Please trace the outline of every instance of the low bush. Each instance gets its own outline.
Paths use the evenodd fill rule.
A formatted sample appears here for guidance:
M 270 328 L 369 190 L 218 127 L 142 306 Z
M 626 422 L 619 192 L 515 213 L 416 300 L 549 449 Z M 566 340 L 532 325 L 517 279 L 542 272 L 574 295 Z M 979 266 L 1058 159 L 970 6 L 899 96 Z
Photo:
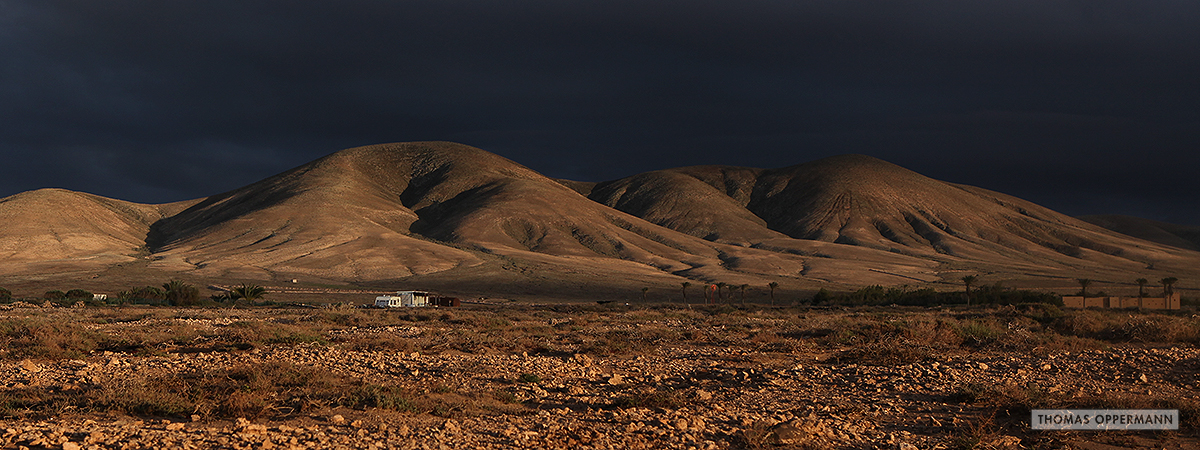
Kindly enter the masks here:
M 75 300 L 92 299 L 94 295 L 90 292 L 82 289 L 75 288 L 70 290 L 65 293 L 65 298 Z
M 90 352 L 108 344 L 107 337 L 101 334 L 83 329 L 70 323 L 37 317 L 0 319 L 0 357 L 11 359 L 75 359 L 83 357 Z
M 931 359 L 935 354 L 934 350 L 930 347 L 918 345 L 902 340 L 892 340 L 883 342 L 875 342 L 857 346 L 844 350 L 835 355 L 832 359 L 839 363 L 855 363 L 867 365 L 889 366 L 913 364 Z
M 836 294 L 823 289 L 812 297 L 812 305 L 838 304 L 843 305 L 889 305 L 912 306 L 929 306 L 963 304 L 968 303 L 972 304 L 1007 305 L 1036 303 L 1062 306 L 1061 298 L 1055 294 L 1033 291 L 1006 288 L 998 283 L 990 286 L 982 286 L 973 290 L 969 296 L 963 292 L 952 291 L 948 292 L 939 292 L 929 288 L 915 289 L 875 286 L 871 286 L 847 293 Z

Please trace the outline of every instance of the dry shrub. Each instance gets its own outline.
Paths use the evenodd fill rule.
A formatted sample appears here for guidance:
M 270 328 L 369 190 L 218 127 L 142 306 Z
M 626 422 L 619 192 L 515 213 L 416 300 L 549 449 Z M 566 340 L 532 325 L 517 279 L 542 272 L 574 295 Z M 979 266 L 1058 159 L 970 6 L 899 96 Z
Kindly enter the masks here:
M 920 362 L 930 359 L 935 355 L 932 348 L 920 345 L 901 339 L 893 339 L 888 341 L 868 343 L 839 352 L 833 359 L 839 363 L 855 363 L 869 365 L 885 366 L 906 365 Z
M 653 351 L 661 345 L 679 341 L 678 333 L 671 329 L 659 326 L 645 326 L 631 329 L 615 329 L 607 331 L 593 339 L 585 339 L 579 344 L 578 351 L 584 353 L 603 355 L 636 354 L 642 354 Z
M 1114 391 L 1099 395 L 1085 396 L 1072 396 L 1065 393 L 1052 393 L 1033 386 L 1003 385 L 994 385 L 978 383 L 969 383 L 957 387 L 949 396 L 949 400 L 983 407 L 992 417 L 1005 417 L 1016 420 L 1027 420 L 1031 409 L 1178 409 L 1180 413 L 1181 427 L 1193 429 L 1200 428 L 1200 399 L 1184 396 L 1160 394 L 1150 395 Z
M 949 394 L 949 400 L 954 402 L 971 404 L 982 407 L 989 411 L 991 416 L 998 416 L 1013 418 L 1028 418 L 1030 410 L 1040 408 L 1054 408 L 1056 404 L 1060 404 L 1067 398 L 1062 394 L 1052 394 L 1045 390 L 1032 386 L 1020 386 L 1013 384 L 1003 384 L 999 385 L 979 383 L 967 383 L 957 387 Z
M 1100 333 L 1106 340 L 1121 342 L 1163 343 L 1192 343 L 1200 341 L 1200 323 L 1192 319 L 1159 315 L 1138 315 L 1123 318 L 1110 325 Z
M 80 358 L 103 345 L 105 337 L 98 333 L 86 330 L 67 322 L 51 320 L 47 318 L 17 318 L 0 321 L 0 356 L 13 359 L 33 358 L 38 359 L 75 359 Z
M 993 322 L 975 321 L 958 324 L 955 328 L 962 340 L 962 345 L 977 348 L 987 347 L 996 343 L 1006 335 L 1006 330 L 997 327 Z
M 687 406 L 690 402 L 682 392 L 676 389 L 651 387 L 636 392 L 620 395 L 614 398 L 611 403 L 611 406 L 622 409 L 629 408 L 653 408 L 676 409 Z
M 348 337 L 338 339 L 337 342 L 345 348 L 356 351 L 367 351 L 371 352 L 384 351 L 406 353 L 424 349 L 417 340 L 418 339 L 392 335 L 372 334 L 370 335 L 355 335 Z
M 1200 399 L 1184 396 L 1156 394 L 1152 395 L 1146 395 L 1118 392 L 1111 392 L 1103 395 L 1079 398 L 1072 401 L 1066 407 L 1106 409 L 1179 409 L 1180 421 L 1180 427 L 1193 430 L 1200 429 Z
M 1113 342 L 1163 343 L 1200 343 L 1200 322 L 1194 318 L 1155 313 L 1131 312 L 1127 310 L 1080 310 L 1067 313 L 1052 322 L 1050 326 L 1059 333 L 1066 335 L 1097 339 Z
M 731 448 L 748 450 L 771 449 L 806 450 L 824 450 L 838 447 L 816 434 L 809 434 L 802 436 L 790 436 L 783 438 L 780 434 L 780 428 L 787 425 L 781 424 L 772 425 L 769 421 L 755 421 L 755 422 L 744 428 L 733 436 Z
M 417 412 L 421 409 L 412 399 L 410 393 L 405 389 L 395 386 L 387 386 L 368 384 L 359 387 L 350 392 L 340 403 L 344 406 L 359 409 L 378 408 L 404 412 Z
M 808 348 L 802 342 L 794 338 L 782 336 L 773 331 L 761 331 L 752 335 L 748 340 L 749 346 L 759 352 L 778 353 L 791 353 Z
M 193 413 L 215 418 L 280 418 L 340 406 L 363 409 L 378 408 L 409 412 L 417 411 L 419 403 L 409 399 L 410 391 L 394 386 L 365 385 L 321 368 L 277 361 L 243 365 L 231 368 L 173 374 L 136 373 L 123 378 L 103 380 L 92 386 L 72 391 L 28 388 L 22 391 L 10 390 L 0 395 L 0 414 L 14 415 L 16 411 L 39 417 L 50 417 L 70 408 L 81 412 L 108 413 L 112 412 L 151 417 L 184 417 Z
M 180 346 L 187 350 L 197 350 L 206 346 L 212 347 L 212 340 L 216 337 L 214 333 L 208 332 L 196 325 L 185 323 L 176 323 L 168 327 L 160 326 L 146 326 L 127 329 L 118 334 L 107 336 L 102 349 L 109 351 L 119 351 L 145 355 L 158 354 L 170 349 L 178 350 Z
M 221 336 L 232 344 L 264 345 L 269 344 L 302 344 L 306 343 L 329 344 L 324 335 L 324 330 L 318 327 L 259 321 L 238 321 L 230 324 L 222 330 Z
M 1112 326 L 1111 315 L 1104 312 L 1092 310 L 1077 310 L 1067 314 L 1054 321 L 1051 326 L 1057 331 L 1062 334 L 1081 337 L 1095 337 L 1099 336 L 1101 332 Z

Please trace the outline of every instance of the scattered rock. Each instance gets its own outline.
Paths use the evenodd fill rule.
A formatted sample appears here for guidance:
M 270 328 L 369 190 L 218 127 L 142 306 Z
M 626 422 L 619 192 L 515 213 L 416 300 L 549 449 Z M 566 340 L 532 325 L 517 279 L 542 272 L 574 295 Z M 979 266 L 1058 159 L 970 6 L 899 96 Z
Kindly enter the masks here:
M 990 442 L 990 448 L 1001 450 L 1006 449 L 1017 449 L 1021 448 L 1021 439 L 1014 436 L 1005 435 L 997 438 Z
M 30 373 L 36 373 L 41 371 L 41 367 L 37 364 L 30 360 L 26 359 L 21 361 L 20 365 L 23 370 Z
M 683 431 L 689 429 L 689 421 L 685 418 L 679 418 L 673 424 L 675 429 Z

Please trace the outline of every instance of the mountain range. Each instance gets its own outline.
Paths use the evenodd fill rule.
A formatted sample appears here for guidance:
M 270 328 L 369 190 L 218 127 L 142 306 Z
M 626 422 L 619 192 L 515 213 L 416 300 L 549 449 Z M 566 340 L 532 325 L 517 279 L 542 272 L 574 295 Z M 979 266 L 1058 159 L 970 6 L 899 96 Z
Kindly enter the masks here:
M 1186 280 L 1200 274 L 1195 230 L 1117 218 L 1072 218 L 1021 199 L 975 187 L 938 181 L 870 156 L 843 155 L 777 169 L 700 166 L 660 170 L 600 183 L 554 180 L 498 155 L 465 145 L 443 142 L 412 142 L 347 149 L 238 189 L 196 200 L 157 205 L 138 204 L 60 189 L 35 190 L 0 199 L 0 284 L 33 284 L 80 280 L 98 288 L 178 277 L 199 282 L 299 283 L 421 288 L 468 294 L 603 296 L 643 287 L 679 291 L 682 282 L 764 285 L 773 281 L 790 290 L 845 289 L 868 285 L 949 285 L 970 274 L 1015 285 L 1063 289 L 1079 278 L 1132 286 L 1132 278 L 1174 276 Z

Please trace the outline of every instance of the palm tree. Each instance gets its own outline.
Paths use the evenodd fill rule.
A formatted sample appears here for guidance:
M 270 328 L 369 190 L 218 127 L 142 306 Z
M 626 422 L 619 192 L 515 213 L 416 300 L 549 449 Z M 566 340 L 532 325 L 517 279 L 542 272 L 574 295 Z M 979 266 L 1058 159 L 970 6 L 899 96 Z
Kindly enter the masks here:
M 776 288 L 778 288 L 779 284 L 778 282 L 769 282 L 768 286 L 770 290 L 771 305 L 773 306 L 775 301 L 774 293 Z
M 645 303 L 646 301 L 646 295 L 649 289 L 648 287 L 643 287 L 642 289 L 641 287 L 642 297 L 642 302 Z
M 266 293 L 266 289 L 260 286 L 247 284 L 243 283 L 242 285 L 233 288 L 229 291 L 233 300 L 242 299 L 252 302 L 261 299 Z
M 1173 285 L 1179 280 L 1175 277 L 1167 277 L 1160 280 L 1164 287 L 1164 296 L 1169 296 L 1173 294 Z
M 720 282 L 716 283 L 716 292 L 718 296 L 718 302 L 724 301 L 722 292 L 723 288 L 727 285 L 723 282 Z
M 684 281 L 686 282 L 681 282 L 681 290 L 683 298 L 683 302 L 686 306 L 687 302 L 687 296 L 686 292 L 687 289 L 691 284 L 692 283 Z
M 745 292 L 746 288 L 750 285 L 746 284 L 743 284 L 739 286 L 741 293 L 741 302 L 744 306 L 745 304 Z
M 1087 288 L 1092 284 L 1092 280 L 1085 278 L 1075 279 L 1080 284 L 1081 288 L 1080 295 L 1086 298 L 1087 296 Z
M 974 283 L 978 278 L 974 275 L 968 275 L 961 278 L 964 283 L 965 287 L 965 291 L 967 300 L 967 304 L 970 305 L 970 298 L 971 288 Z
M 727 284 L 729 298 L 729 302 L 732 302 L 733 294 L 733 292 L 736 287 L 735 285 L 731 284 Z
M 181 306 L 194 304 L 198 301 L 200 293 L 196 287 L 179 280 L 170 280 L 169 282 L 162 285 L 164 294 L 164 299 L 170 302 L 174 305 Z
M 1144 297 L 1144 289 L 1148 282 L 1147 278 L 1138 278 L 1134 281 L 1139 287 L 1139 298 Z

